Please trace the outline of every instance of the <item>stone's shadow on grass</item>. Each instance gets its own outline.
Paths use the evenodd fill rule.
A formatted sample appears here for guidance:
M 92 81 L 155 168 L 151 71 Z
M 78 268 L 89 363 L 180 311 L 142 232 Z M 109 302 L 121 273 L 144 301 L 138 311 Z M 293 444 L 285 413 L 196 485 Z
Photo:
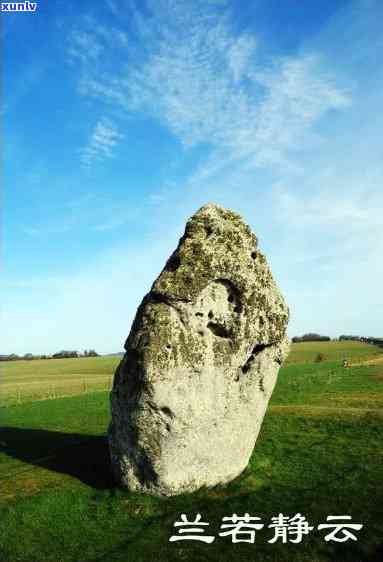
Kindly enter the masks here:
M 274 544 L 267 543 L 274 536 L 274 530 L 267 528 L 271 518 L 280 512 L 291 515 L 299 511 L 298 506 L 309 518 L 314 527 L 325 519 L 326 511 L 314 507 L 319 490 L 309 492 L 298 489 L 289 489 L 285 486 L 266 486 L 259 489 L 256 495 L 252 492 L 246 491 L 246 475 L 240 477 L 227 486 L 220 486 L 210 490 L 205 488 L 189 495 L 182 495 L 164 499 L 153 498 L 154 514 L 136 520 L 136 526 L 128 539 L 121 542 L 117 546 L 85 562 L 117 562 L 157 560 L 197 562 L 237 560 L 243 562 L 312 562 L 382 562 L 377 549 L 372 545 L 373 553 L 366 553 L 365 535 L 360 535 L 358 542 L 350 541 L 346 543 L 325 543 L 324 538 L 325 533 L 316 529 L 307 536 L 303 536 L 301 544 L 283 543 L 280 539 Z M 265 525 L 264 529 L 256 532 L 255 543 L 232 544 L 231 537 L 220 537 L 222 518 L 236 513 L 242 516 L 246 512 L 259 516 Z M 195 541 L 169 543 L 169 538 L 177 533 L 174 523 L 180 520 L 180 513 L 187 513 L 189 520 L 194 520 L 197 513 L 202 513 L 202 521 L 210 523 L 204 530 L 203 534 L 215 536 L 214 542 L 209 545 Z M 137 494 L 128 494 L 129 501 L 136 505 L 146 498 Z M 344 497 L 339 499 L 344 504 L 348 499 Z M 289 539 L 296 537 L 289 534 Z
M 39 466 L 71 476 L 98 491 L 82 503 L 82 511 L 73 510 L 73 527 L 87 523 L 93 529 L 95 513 L 100 517 L 97 524 L 106 528 L 111 524 L 119 527 L 118 540 L 110 541 L 105 533 L 93 553 L 76 558 L 89 562 L 115 562 L 159 560 L 196 562 L 213 561 L 303 562 L 380 562 L 382 554 L 381 537 L 378 528 L 383 500 L 378 469 L 369 473 L 368 462 L 362 461 L 358 443 L 373 442 L 374 430 L 379 431 L 378 421 L 370 420 L 371 430 L 358 432 L 359 425 L 353 422 L 341 424 L 325 419 L 310 421 L 273 415 L 269 417 L 263 429 L 265 434 L 246 470 L 230 484 L 170 498 L 154 498 L 117 489 L 111 479 L 106 436 L 91 436 L 82 434 L 10 427 L 0 430 L 0 440 L 3 452 L 28 464 L 27 468 L 15 468 L 15 473 Z M 325 543 L 324 532 L 316 529 L 299 544 L 268 543 L 275 532 L 268 527 L 272 517 L 282 513 L 291 517 L 298 512 L 305 516 L 314 527 L 326 521 L 327 515 L 350 514 L 354 522 L 365 525 L 356 542 L 338 543 Z M 230 537 L 219 537 L 222 519 L 235 513 L 241 516 L 246 513 L 260 517 L 266 527 L 257 533 L 255 544 L 232 544 Z M 180 520 L 180 513 L 186 513 L 191 521 L 199 512 L 209 525 L 205 534 L 213 534 L 217 539 L 209 545 L 192 541 L 169 543 L 170 535 L 177 533 L 173 523 Z M 347 438 L 343 444 L 342 438 L 348 435 L 347 430 L 354 435 L 354 458 Z M 87 496 L 88 492 L 78 485 L 78 493 Z M 12 478 L 13 474 L 2 472 L 0 478 Z M 312 433 L 319 429 L 323 432 L 318 435 Z M 336 437 L 335 428 L 342 432 Z M 74 534 L 74 545 L 79 538 Z
M 111 472 L 107 436 L 96 436 L 73 433 L 66 433 L 40 429 L 31 429 L 12 427 L 5 427 L 0 430 L 0 452 L 4 453 L 11 457 L 33 466 L 40 467 L 77 478 L 85 484 L 98 489 L 104 489 L 116 487 Z M 12 477 L 13 472 L 5 474 L 0 474 L 0 480 Z M 15 474 L 24 469 L 15 468 Z

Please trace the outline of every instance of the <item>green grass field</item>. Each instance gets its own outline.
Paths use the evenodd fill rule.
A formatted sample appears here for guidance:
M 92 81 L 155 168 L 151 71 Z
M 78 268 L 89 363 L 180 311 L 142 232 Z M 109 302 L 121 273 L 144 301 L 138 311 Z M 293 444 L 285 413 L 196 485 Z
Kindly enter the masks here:
M 163 499 L 129 493 L 116 487 L 111 480 L 105 431 L 109 422 L 108 392 L 89 392 L 66 398 L 32 401 L 0 408 L 3 429 L 0 436 L 0 562 L 7 562 L 186 561 L 325 562 L 380 562 L 383 558 L 383 468 L 382 445 L 383 421 L 383 364 L 379 364 L 382 350 L 351 342 L 346 343 L 296 344 L 280 374 L 261 432 L 247 470 L 230 485 L 168 499 Z M 324 542 L 324 532 L 315 529 L 298 544 L 268 543 L 274 533 L 267 526 L 280 512 L 291 517 L 298 513 L 305 515 L 312 527 L 325 522 L 328 515 L 351 515 L 354 522 L 365 525 L 356 535 L 359 540 L 342 543 Z M 110 377 L 119 358 L 90 358 L 13 364 L 6 374 L 8 384 L 12 384 L 12 375 L 19 382 L 29 383 L 38 376 L 43 386 L 59 377 L 63 379 Z M 255 544 L 231 542 L 230 537 L 218 537 L 222 518 L 236 513 L 242 517 L 246 512 L 261 518 L 266 528 L 256 532 Z M 208 533 L 216 536 L 212 544 L 189 541 L 168 542 L 181 513 L 186 513 L 191 520 L 199 513 L 210 525 Z M 367 364 L 344 369 L 340 361 L 345 357 L 356 361 L 376 357 L 377 365 Z M 314 359 L 318 352 L 324 353 L 328 360 L 315 364 Z M 39 362 L 39 373 L 32 368 Z
M 354 362 L 377 356 L 383 356 L 383 350 L 375 346 L 355 341 L 342 341 L 338 342 L 303 342 L 291 345 L 290 353 L 285 364 L 296 363 L 312 362 L 318 353 L 324 353 L 325 360 L 334 361 L 346 359 Z
M 52 398 L 102 390 L 110 390 L 113 374 L 120 360 L 119 357 L 104 356 L 106 357 L 99 357 L 64 359 L 23 361 L 3 362 L 1 366 L 2 374 L 0 388 L 0 395 L 3 404 L 15 404 L 33 400 Z
M 0 398 L 3 405 L 19 404 L 34 400 L 48 399 L 74 395 L 95 391 L 110 390 L 113 374 L 121 358 L 114 356 L 85 358 L 4 362 L 1 364 Z M 284 365 L 299 363 L 312 363 L 319 352 L 323 353 L 325 361 L 340 361 L 346 358 L 354 362 L 376 357 L 383 357 L 383 351 L 376 347 L 358 342 L 306 342 L 297 344 L 292 344 L 290 353 Z

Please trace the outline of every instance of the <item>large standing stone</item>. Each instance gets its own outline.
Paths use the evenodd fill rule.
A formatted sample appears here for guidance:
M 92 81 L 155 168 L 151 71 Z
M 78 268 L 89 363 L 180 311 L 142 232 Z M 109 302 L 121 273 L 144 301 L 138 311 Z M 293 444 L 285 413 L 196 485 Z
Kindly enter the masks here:
M 171 495 L 231 481 L 247 467 L 278 373 L 289 347 L 286 331 L 289 312 L 272 276 L 265 258 L 257 248 L 257 238 L 237 213 L 209 204 L 200 209 L 187 223 L 185 232 L 177 248 L 139 307 L 130 333 L 125 345 L 126 352 L 116 372 L 111 396 L 112 422 L 109 429 L 109 439 L 113 472 L 118 482 L 132 490 L 162 495 Z

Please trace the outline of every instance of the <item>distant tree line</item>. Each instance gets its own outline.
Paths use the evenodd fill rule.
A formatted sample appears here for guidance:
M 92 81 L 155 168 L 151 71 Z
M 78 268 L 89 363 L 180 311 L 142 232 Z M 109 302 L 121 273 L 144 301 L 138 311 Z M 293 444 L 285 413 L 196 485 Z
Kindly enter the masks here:
M 362 337 L 358 336 L 348 335 L 342 335 L 340 336 L 339 337 L 339 341 L 362 341 Z
M 309 333 L 299 337 L 293 337 L 291 342 L 295 343 L 311 341 L 321 341 L 319 342 L 327 341 L 331 341 L 331 338 L 327 336 L 322 336 L 318 334 L 314 333 Z
M 374 345 L 381 347 L 383 347 L 383 338 L 369 337 L 358 336 L 352 335 L 342 335 L 337 339 L 340 341 L 357 341 Z M 293 337 L 291 342 L 295 343 L 311 341 L 331 341 L 331 337 L 324 336 L 314 333 L 309 333 L 299 337 Z
M 358 341 L 381 347 L 383 347 L 383 338 L 369 337 L 358 336 L 348 335 L 342 335 L 339 337 L 339 341 Z
M 31 353 L 27 353 L 23 355 L 12 354 L 8 355 L 0 355 L 0 361 L 5 361 L 28 360 L 37 360 L 69 358 L 92 357 L 96 357 L 100 355 L 94 350 L 90 349 L 91 350 L 86 350 L 82 353 L 76 351 L 62 350 L 58 352 L 51 355 L 41 354 L 43 355 L 35 355 Z

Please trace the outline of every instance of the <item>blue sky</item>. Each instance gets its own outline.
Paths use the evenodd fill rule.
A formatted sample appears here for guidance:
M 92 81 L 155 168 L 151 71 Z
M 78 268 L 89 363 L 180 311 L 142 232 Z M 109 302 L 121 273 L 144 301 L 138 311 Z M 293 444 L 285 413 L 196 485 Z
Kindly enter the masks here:
M 239 212 L 254 230 L 291 311 L 289 336 L 315 331 L 334 337 L 343 333 L 383 336 L 382 259 L 383 190 L 382 98 L 383 4 L 378 0 L 327 0 L 317 1 L 279 0 L 140 0 L 58 1 L 39 1 L 36 13 L 4 13 L 2 18 L 3 54 L 2 125 L 3 129 L 2 260 L 2 353 L 48 353 L 63 349 L 96 349 L 103 353 L 121 350 L 137 307 L 181 237 L 186 219 L 209 200 Z

